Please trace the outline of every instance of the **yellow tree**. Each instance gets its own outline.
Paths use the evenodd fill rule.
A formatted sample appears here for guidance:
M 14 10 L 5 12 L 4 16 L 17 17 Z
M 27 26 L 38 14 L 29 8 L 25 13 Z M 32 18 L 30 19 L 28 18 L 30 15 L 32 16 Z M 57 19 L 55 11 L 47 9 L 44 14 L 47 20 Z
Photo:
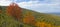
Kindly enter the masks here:
M 46 23 L 44 22 L 40 22 L 38 21 L 35 25 L 35 26 L 40 27 L 46 27 Z
M 35 24 L 35 26 L 40 27 L 55 27 L 55 26 L 49 23 L 49 24 L 45 22 L 41 22 L 37 21 Z
M 51 24 L 47 24 L 47 27 L 52 27 L 52 25 Z

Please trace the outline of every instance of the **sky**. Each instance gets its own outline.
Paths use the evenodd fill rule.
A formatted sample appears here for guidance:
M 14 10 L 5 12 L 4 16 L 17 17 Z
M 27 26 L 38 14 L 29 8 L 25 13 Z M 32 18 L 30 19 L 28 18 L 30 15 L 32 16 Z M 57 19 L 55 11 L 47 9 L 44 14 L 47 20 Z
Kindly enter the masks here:
M 9 4 L 13 2 L 17 3 L 20 7 L 32 10 L 39 12 L 46 13 L 54 13 L 52 12 L 56 13 L 54 12 L 59 13 L 60 13 L 60 0 L 0 0 L 0 6 L 9 6 Z

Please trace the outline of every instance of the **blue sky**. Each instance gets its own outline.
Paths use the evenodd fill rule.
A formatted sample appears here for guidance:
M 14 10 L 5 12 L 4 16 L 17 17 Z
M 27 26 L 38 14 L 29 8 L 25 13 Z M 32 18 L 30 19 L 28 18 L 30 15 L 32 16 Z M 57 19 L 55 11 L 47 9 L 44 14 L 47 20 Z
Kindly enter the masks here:
M 60 0 L 0 0 L 0 6 L 8 6 L 10 3 L 14 1 L 16 3 L 20 6 L 20 7 L 25 8 L 39 12 L 45 13 L 49 13 L 52 12 L 50 13 L 55 12 L 60 12 Z

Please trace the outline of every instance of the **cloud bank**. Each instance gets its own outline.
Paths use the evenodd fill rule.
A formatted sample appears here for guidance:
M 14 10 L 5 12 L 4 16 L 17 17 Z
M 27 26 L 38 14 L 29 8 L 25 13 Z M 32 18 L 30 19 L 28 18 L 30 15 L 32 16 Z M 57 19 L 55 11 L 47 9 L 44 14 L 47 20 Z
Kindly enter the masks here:
M 29 2 L 21 2 L 17 3 L 20 7 L 25 8 L 32 10 L 39 12 L 47 13 L 50 12 L 60 12 L 60 2 L 59 4 L 60 0 L 32 0 L 34 1 L 30 0 Z M 13 1 L 8 0 L 10 1 L 7 1 L 1 0 L 0 3 L 1 6 L 7 6 Z
M 8 0 L 0 0 L 0 6 L 7 6 L 13 1 Z
M 40 1 L 30 1 L 28 2 L 23 2 L 19 3 L 20 6 L 26 8 L 33 10 L 40 12 L 46 13 L 51 12 L 60 12 L 60 3 L 59 2 L 49 3 L 40 3 Z

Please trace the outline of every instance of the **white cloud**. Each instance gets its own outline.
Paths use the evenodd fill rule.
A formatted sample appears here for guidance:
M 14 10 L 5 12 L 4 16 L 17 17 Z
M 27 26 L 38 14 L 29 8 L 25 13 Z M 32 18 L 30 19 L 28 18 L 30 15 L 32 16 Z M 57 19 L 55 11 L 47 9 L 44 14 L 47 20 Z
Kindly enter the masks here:
M 31 10 L 34 10 L 40 12 L 60 12 L 60 2 L 59 4 L 60 0 L 53 0 L 47 1 L 49 0 L 40 1 L 36 0 L 38 1 L 35 1 L 23 2 L 18 3 L 19 6 L 23 8 L 27 8 Z M 6 0 L 8 1 L 4 0 L 0 0 L 0 6 L 7 6 L 13 1 L 8 0 L 10 1 Z
M 31 10 L 34 10 L 40 12 L 60 12 L 60 4 L 58 3 L 49 3 L 51 4 L 47 3 L 39 3 L 39 1 L 32 1 L 34 2 L 31 1 L 29 2 L 24 2 L 18 3 L 20 7 L 27 8 Z
M 59 3 L 60 1 L 60 0 L 30 0 L 33 1 L 40 1 L 40 3 Z
M 13 1 L 8 0 L 0 0 L 0 6 L 7 6 Z

